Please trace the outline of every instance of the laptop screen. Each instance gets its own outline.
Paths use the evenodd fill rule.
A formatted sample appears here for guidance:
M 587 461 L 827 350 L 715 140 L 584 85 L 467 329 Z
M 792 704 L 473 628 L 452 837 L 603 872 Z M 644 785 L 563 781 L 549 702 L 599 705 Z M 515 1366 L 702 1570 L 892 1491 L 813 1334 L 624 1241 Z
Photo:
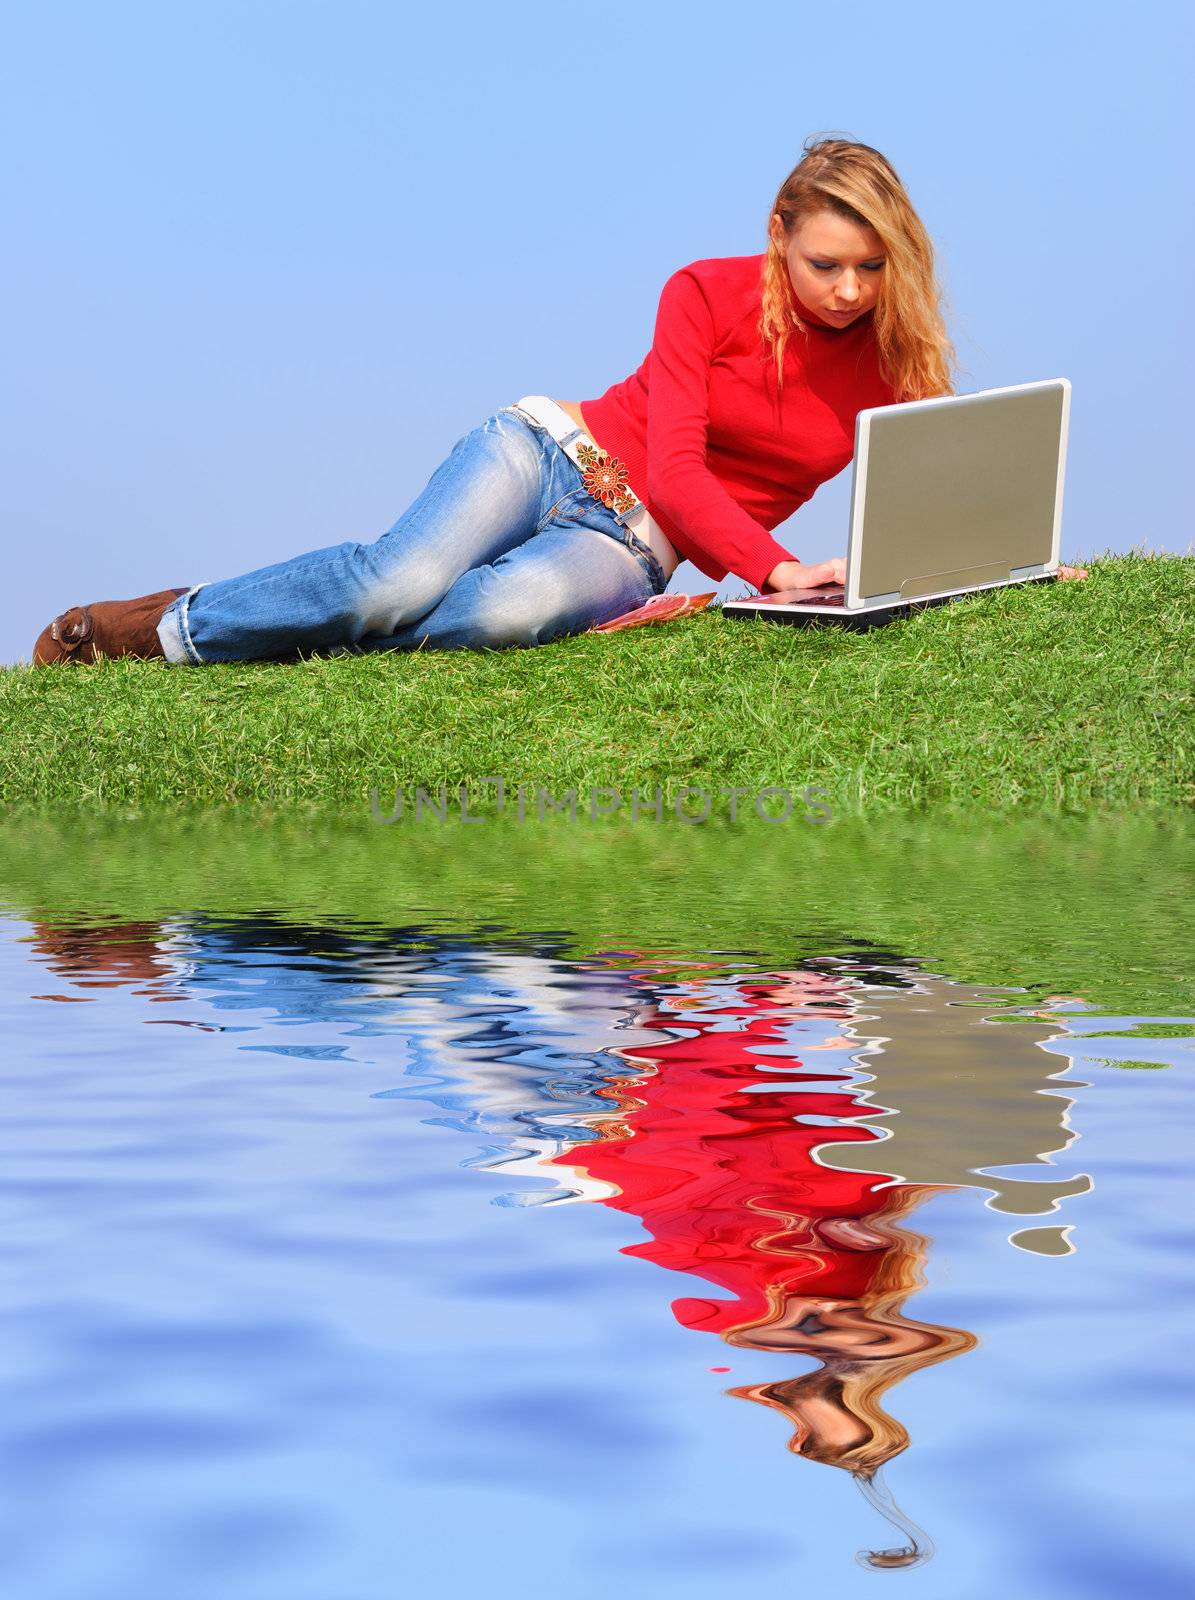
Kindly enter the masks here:
M 1006 581 L 1011 572 L 1056 561 L 1069 388 L 1068 380 L 1058 379 L 1019 387 L 878 408 L 860 413 L 851 534 L 853 584 L 860 601 L 924 595 L 980 583 Z

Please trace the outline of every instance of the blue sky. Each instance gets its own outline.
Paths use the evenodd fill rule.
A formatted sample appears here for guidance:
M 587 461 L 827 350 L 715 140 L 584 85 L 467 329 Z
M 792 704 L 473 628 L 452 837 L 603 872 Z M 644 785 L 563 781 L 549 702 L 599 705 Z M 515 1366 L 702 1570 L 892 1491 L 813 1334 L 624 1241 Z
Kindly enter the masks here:
M 320 0 L 88 5 L 48 2 L 6 8 L 0 70 L 6 326 L 2 408 L 3 516 L 10 571 L 0 612 L 0 661 L 27 658 L 36 632 L 64 606 L 223 577 L 345 538 L 374 539 L 395 521 L 462 433 L 527 391 L 585 401 L 630 373 L 647 352 L 661 284 L 686 261 L 762 250 L 769 204 L 809 133 L 839 131 L 877 146 L 892 160 L 935 239 L 966 390 L 1065 374 L 1074 382 L 1063 558 L 1140 545 L 1185 553 L 1195 533 L 1190 483 L 1193 27 L 1177 6 L 1025 2 L 975 9 L 939 4 L 825 6 L 628 3 L 430 7 Z M 781 537 L 804 560 L 844 552 L 847 476 L 799 511 Z M 707 586 L 687 565 L 672 586 Z

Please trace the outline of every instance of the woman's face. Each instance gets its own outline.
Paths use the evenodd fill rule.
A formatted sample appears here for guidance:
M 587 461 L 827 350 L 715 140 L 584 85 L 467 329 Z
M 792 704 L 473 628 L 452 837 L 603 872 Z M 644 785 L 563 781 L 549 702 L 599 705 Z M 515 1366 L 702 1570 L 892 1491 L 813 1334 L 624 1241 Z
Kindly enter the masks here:
M 885 255 L 877 232 L 827 210 L 814 214 L 798 226 L 786 241 L 779 214 L 771 216 L 771 235 L 785 253 L 790 279 L 800 306 L 831 326 L 848 326 L 876 305 L 884 273 Z

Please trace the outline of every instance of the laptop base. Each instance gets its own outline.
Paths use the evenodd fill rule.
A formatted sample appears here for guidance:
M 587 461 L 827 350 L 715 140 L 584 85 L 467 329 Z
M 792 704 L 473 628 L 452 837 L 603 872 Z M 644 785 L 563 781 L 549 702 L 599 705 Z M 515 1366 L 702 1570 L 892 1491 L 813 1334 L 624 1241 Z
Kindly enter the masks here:
M 724 603 L 721 609 L 724 616 L 747 620 L 763 620 L 797 626 L 831 626 L 861 631 L 884 625 L 898 618 L 971 595 L 1012 587 L 1028 582 L 1053 581 L 1054 574 L 1049 573 L 1016 582 L 979 586 L 947 594 L 885 602 L 851 609 L 844 605 L 845 591 L 841 586 L 826 586 L 820 589 L 788 591 L 766 596 L 761 595 Z

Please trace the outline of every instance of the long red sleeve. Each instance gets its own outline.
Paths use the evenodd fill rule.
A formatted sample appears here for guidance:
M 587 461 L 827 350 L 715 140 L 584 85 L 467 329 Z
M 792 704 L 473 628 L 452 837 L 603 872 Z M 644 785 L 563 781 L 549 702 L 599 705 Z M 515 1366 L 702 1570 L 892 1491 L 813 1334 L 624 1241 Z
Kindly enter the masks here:
M 697 279 L 685 268 L 669 277 L 661 294 L 652 347 L 647 426 L 647 499 L 721 565 L 760 588 L 776 564 L 795 558 L 734 499 L 706 464 L 710 376 L 716 348 L 715 321 Z
M 763 255 L 699 260 L 679 269 L 666 280 L 660 298 L 651 350 L 636 371 L 595 400 L 582 402 L 583 419 L 600 446 L 625 463 L 630 483 L 680 553 L 715 581 L 732 572 L 760 588 L 778 562 L 794 559 L 771 532 L 848 463 L 853 453 L 855 417 L 860 409 L 894 403 L 894 394 L 880 373 L 871 314 L 842 329 L 810 322 L 805 331 L 794 329 L 785 349 L 783 393 L 778 394 L 774 364 L 759 332 Z

